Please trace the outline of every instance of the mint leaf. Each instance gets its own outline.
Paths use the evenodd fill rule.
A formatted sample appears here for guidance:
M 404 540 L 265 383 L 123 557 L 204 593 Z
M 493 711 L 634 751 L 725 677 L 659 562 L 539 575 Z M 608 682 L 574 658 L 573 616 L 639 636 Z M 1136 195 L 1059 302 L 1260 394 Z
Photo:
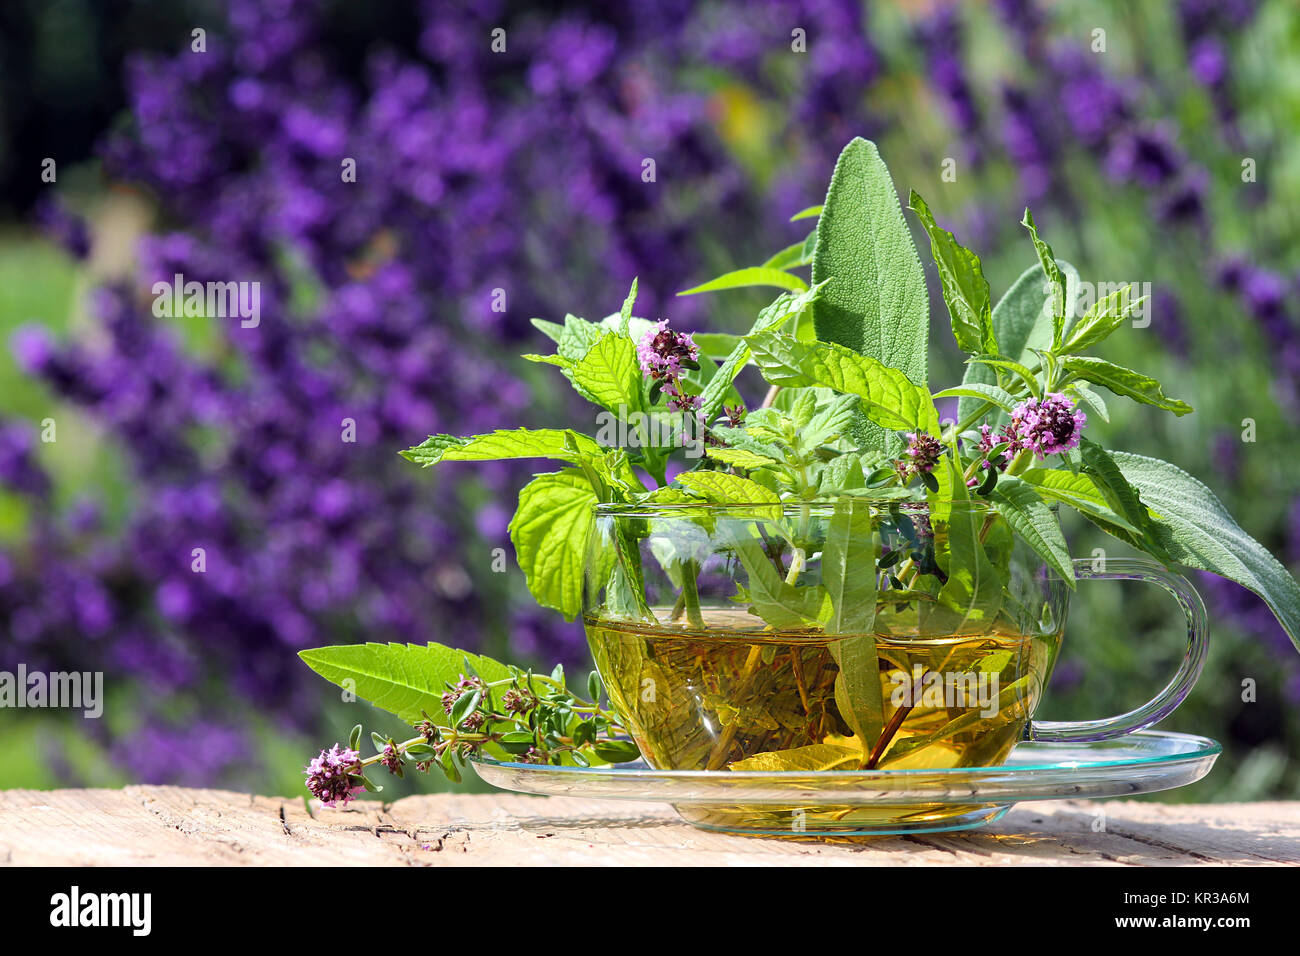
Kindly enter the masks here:
M 759 539 L 742 533 L 732 523 L 718 529 L 728 539 L 747 575 L 745 594 L 754 613 L 776 630 L 805 627 L 819 618 L 826 600 L 826 591 L 819 587 L 801 587 L 785 582 L 770 562 Z
M 917 215 L 930 238 L 932 254 L 939 272 L 944 299 L 950 313 L 952 330 L 959 348 L 970 354 L 998 354 L 998 346 L 992 322 L 990 290 L 978 256 L 956 241 L 952 233 L 938 226 L 927 204 L 916 191 L 912 189 L 909 206 Z
M 718 415 L 735 378 L 751 359 L 751 352 L 748 343 L 742 338 L 733 348 L 731 352 L 701 393 L 701 412 L 705 422 L 710 422 Z M 792 317 L 801 314 L 821 293 L 821 286 L 814 287 L 796 295 L 782 294 L 760 312 L 750 332 L 754 334 L 767 330 L 776 330 Z
M 1075 580 L 1071 556 L 1057 517 L 1032 485 L 1012 476 L 1003 476 L 990 494 L 990 498 L 998 504 L 998 510 L 1013 530 L 1033 548 L 1073 589 Z
M 857 137 L 848 144 L 838 158 L 818 225 L 812 267 L 813 284 L 831 280 L 826 293 L 813 305 L 813 318 L 817 338 L 871 357 L 892 368 L 901 370 L 913 384 L 927 383 L 929 311 L 924 273 L 905 221 L 892 180 L 873 143 Z M 865 423 L 858 438 L 863 446 L 882 449 L 889 443 L 880 429 Z
M 866 355 L 859 354 L 841 345 L 820 342 L 804 343 L 787 334 L 768 332 L 745 337 L 766 379 L 772 384 L 792 387 L 823 386 L 839 392 L 858 395 L 862 399 L 861 408 L 868 418 L 887 429 L 900 430 L 919 430 L 937 434 L 939 428 L 938 415 L 928 391 L 918 387 L 901 371 Z M 884 450 L 883 440 L 875 447 Z
M 582 582 L 588 533 L 593 523 L 592 508 L 598 499 L 590 481 L 582 472 L 572 469 L 539 475 L 520 491 L 518 507 L 508 529 L 515 547 L 518 561 L 525 573 L 529 589 L 539 604 L 558 610 L 570 621 L 582 610 Z
M 1074 356 L 1063 359 L 1062 366 L 1068 371 L 1088 382 L 1105 387 L 1115 393 L 1142 403 L 1170 411 L 1179 417 L 1195 410 L 1185 402 L 1165 396 L 1159 383 L 1151 377 L 1095 357 Z
M 638 285 L 638 279 L 634 277 L 628 294 L 620 310 L 620 323 L 619 330 L 624 337 L 629 336 L 629 327 L 633 308 L 637 297 Z
M 573 462 L 583 455 L 600 455 L 603 451 L 597 443 L 585 435 L 562 429 L 536 429 L 517 428 L 512 430 L 498 430 L 482 435 L 465 437 L 442 434 L 430 436 L 423 443 L 398 453 L 403 457 L 426 468 L 443 461 L 476 461 L 539 458 L 550 458 Z
M 645 410 L 643 376 L 638 362 L 635 343 L 627 336 L 608 331 L 592 346 L 582 359 L 570 366 L 569 373 L 576 388 L 589 400 L 616 413 Z
M 1044 288 L 1041 266 L 1033 266 L 1023 272 L 993 308 L 992 318 L 994 331 L 1002 357 L 1022 365 L 1035 363 L 1031 349 L 1050 349 L 1053 330 L 1052 299 Z M 1067 313 L 1071 313 L 1078 296 L 1079 277 L 1073 266 L 1059 259 L 1057 265 L 1065 276 Z M 998 384 L 996 371 L 984 364 L 968 364 L 962 383 Z M 985 402 L 970 398 L 963 398 L 958 405 L 958 422 L 967 421 Z
M 1008 412 L 1012 411 L 1017 403 L 1015 398 L 1004 389 L 995 385 L 979 383 L 970 383 L 936 392 L 932 397 L 936 399 L 949 397 L 972 398 L 991 403 Z
M 1121 326 L 1132 314 L 1133 309 L 1144 300 L 1131 301 L 1131 286 L 1125 286 L 1093 304 L 1086 314 L 1075 324 L 1061 349 L 1062 354 L 1076 354 L 1106 338 Z
M 1064 336 L 1067 299 L 1067 288 L 1064 273 L 1055 259 L 1051 247 L 1039 237 L 1031 211 L 1026 207 L 1022 224 L 1028 229 L 1043 272 L 1051 287 L 1049 298 L 1052 321 L 1051 351 L 1059 351 Z
M 792 291 L 805 291 L 809 286 L 804 280 L 779 268 L 761 267 L 751 267 L 729 272 L 710 281 L 677 293 L 678 297 L 733 288 L 757 286 L 773 286 Z
M 510 678 L 515 672 L 506 665 L 485 656 L 477 655 L 436 643 L 426 645 L 366 643 L 312 648 L 299 652 L 299 657 L 313 670 L 330 681 L 355 692 L 357 696 L 394 715 L 407 724 L 417 724 L 427 715 L 437 726 L 448 727 L 451 723 L 443 708 L 441 698 L 448 684 L 455 684 L 465 672 L 466 661 L 487 682 Z
M 1173 465 L 1161 460 L 1115 451 L 1113 460 L 1128 480 L 1160 515 L 1155 530 L 1165 551 L 1178 564 L 1214 573 L 1248 588 L 1266 602 L 1294 644 L 1300 650 L 1300 586 L 1281 563 L 1233 520 L 1216 496 L 1200 481 Z
M 810 452 L 822 445 L 836 440 L 844 434 L 858 417 L 860 401 L 856 395 L 836 395 L 831 402 L 815 412 L 807 422 L 799 425 L 798 438 L 798 450 Z
M 723 472 L 696 471 L 680 474 L 675 482 L 697 497 L 715 504 L 729 504 L 772 505 L 772 508 L 756 508 L 753 513 L 773 521 L 780 520 L 782 511 L 779 495 L 755 481 L 736 475 Z

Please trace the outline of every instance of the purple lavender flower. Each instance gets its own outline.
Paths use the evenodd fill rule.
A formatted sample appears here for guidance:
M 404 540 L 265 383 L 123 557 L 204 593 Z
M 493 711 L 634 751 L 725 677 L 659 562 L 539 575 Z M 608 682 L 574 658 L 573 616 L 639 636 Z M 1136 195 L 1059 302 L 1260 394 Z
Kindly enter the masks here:
M 319 755 L 310 762 L 305 771 L 307 789 L 327 807 L 332 808 L 341 803 L 344 807 L 366 789 L 360 782 L 360 756 L 358 752 L 335 744 L 329 751 L 322 750 Z

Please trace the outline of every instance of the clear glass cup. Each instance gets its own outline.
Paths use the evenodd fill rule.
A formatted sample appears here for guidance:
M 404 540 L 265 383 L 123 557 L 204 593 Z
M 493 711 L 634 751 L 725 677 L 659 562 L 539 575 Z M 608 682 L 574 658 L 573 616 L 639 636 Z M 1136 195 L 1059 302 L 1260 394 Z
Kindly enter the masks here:
M 729 505 L 596 506 L 586 559 L 583 616 L 589 645 L 608 693 L 652 768 L 682 770 L 924 770 L 1001 765 L 1019 739 L 1082 742 L 1118 737 L 1152 725 L 1179 706 L 1199 675 L 1207 648 L 1204 604 L 1187 580 L 1149 560 L 1111 558 L 1101 570 L 1090 561 L 1073 562 L 1077 581 L 1124 579 L 1154 583 L 1173 594 L 1187 620 L 1187 650 L 1175 676 L 1152 700 L 1127 714 L 1066 724 L 1033 720 L 1060 649 L 1072 588 L 1012 531 L 992 501 L 907 502 L 859 497 L 829 502 Z

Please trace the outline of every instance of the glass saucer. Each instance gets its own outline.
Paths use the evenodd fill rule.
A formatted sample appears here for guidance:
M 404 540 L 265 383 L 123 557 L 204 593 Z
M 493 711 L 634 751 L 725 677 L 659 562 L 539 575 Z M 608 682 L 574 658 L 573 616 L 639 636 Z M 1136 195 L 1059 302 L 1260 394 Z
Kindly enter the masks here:
M 1209 772 L 1221 750 L 1219 743 L 1204 737 L 1161 731 L 1144 731 L 1116 739 L 1087 743 L 1021 742 L 1002 766 L 974 768 L 797 772 L 668 771 L 649 768 L 643 762 L 588 768 L 503 762 L 483 757 L 469 761 L 483 781 L 502 789 L 523 793 L 669 802 L 686 821 L 703 828 L 731 832 L 792 836 L 892 834 L 957 830 L 980 826 L 1000 818 L 1016 801 L 1123 796 L 1177 788 L 1197 781 Z

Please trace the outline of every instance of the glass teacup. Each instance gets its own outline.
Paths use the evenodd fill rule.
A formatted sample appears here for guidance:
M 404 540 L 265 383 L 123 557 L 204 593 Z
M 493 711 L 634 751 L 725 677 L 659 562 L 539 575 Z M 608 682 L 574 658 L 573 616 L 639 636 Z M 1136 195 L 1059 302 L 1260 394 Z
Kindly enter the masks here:
M 1072 586 L 1017 536 L 991 501 L 924 503 L 856 498 L 831 502 L 736 505 L 597 506 L 586 563 L 584 625 L 598 671 L 648 764 L 659 769 L 726 771 L 938 770 L 1002 764 L 1019 740 L 1089 741 L 1121 736 L 1151 725 L 1175 709 L 1197 679 L 1206 651 L 1204 607 L 1189 581 L 1148 560 L 1112 558 L 1102 570 L 1089 561 L 1073 562 L 1077 580 L 1126 579 L 1156 583 L 1174 595 L 1187 618 L 1188 650 L 1175 677 L 1153 700 L 1129 713 L 1098 720 L 1054 724 L 1033 720 L 1060 649 Z M 724 818 L 757 813 L 760 808 L 693 808 L 693 812 Z M 925 814 L 925 808 L 892 808 L 884 817 Z

